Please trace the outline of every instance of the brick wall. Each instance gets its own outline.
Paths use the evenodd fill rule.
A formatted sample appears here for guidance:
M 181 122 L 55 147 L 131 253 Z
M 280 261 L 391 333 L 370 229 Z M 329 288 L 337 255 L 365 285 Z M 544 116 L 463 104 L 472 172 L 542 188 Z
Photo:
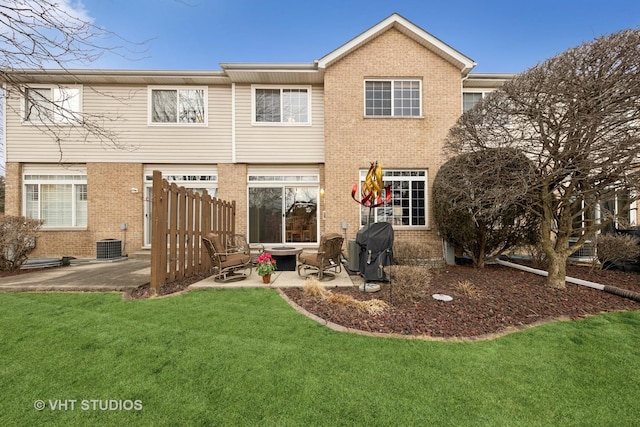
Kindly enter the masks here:
M 358 181 L 360 169 L 367 169 L 372 161 L 379 160 L 385 169 L 419 168 L 428 170 L 428 194 L 427 227 L 420 229 L 396 230 L 396 238 L 418 241 L 431 241 L 439 249 L 440 241 L 434 228 L 431 210 L 431 189 L 436 172 L 443 162 L 442 143 L 449 129 L 461 114 L 461 77 L 460 70 L 396 30 L 392 28 L 328 68 L 325 75 L 325 173 L 328 178 L 326 184 L 326 231 L 339 231 L 341 221 L 346 220 L 348 224 L 347 238 L 355 238 L 359 222 L 359 207 L 350 197 L 351 186 Z M 402 78 L 421 79 L 423 118 L 364 118 L 364 78 Z
M 218 188 L 218 198 L 227 201 L 236 201 L 236 232 L 242 234 L 247 234 L 247 164 L 218 164 L 218 175 L 219 179 Z
M 20 193 L 22 185 L 22 169 L 20 163 L 11 162 L 7 162 L 5 166 L 6 177 L 5 188 L 5 214 L 10 215 L 17 216 L 21 215 L 21 198 Z
M 115 163 L 87 163 L 87 172 L 88 222 L 86 230 L 43 230 L 39 232 L 36 249 L 31 255 L 37 257 L 51 257 L 72 256 L 92 258 L 96 256 L 96 242 L 101 239 L 112 238 L 123 240 L 123 254 L 134 252 L 141 249 L 143 242 L 143 164 Z M 7 165 L 7 175 L 11 182 L 8 214 L 21 215 L 20 186 L 21 174 L 19 164 L 11 163 Z M 128 228 L 126 233 L 119 228 L 121 223 L 126 223 Z M 132 188 L 136 188 L 138 192 L 132 194 Z
M 141 249 L 143 242 L 144 189 L 143 182 L 143 165 L 138 163 L 87 163 L 88 222 L 88 233 L 87 233 L 89 249 L 86 253 L 95 256 L 95 245 L 98 240 L 110 238 L 123 240 L 123 253 L 135 252 Z M 127 224 L 127 232 L 120 230 L 120 224 Z M 137 188 L 137 193 L 131 190 Z

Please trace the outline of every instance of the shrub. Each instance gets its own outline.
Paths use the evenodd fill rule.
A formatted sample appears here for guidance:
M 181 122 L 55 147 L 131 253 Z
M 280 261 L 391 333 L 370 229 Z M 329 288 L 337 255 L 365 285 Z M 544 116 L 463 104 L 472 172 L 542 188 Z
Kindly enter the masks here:
M 496 257 L 518 245 L 536 243 L 539 237 L 539 221 L 533 211 L 527 208 L 530 204 L 530 179 L 536 174 L 533 164 L 522 152 L 511 149 L 486 149 L 481 151 L 459 155 L 447 161 L 437 172 L 433 185 L 433 218 L 440 234 L 444 239 L 471 257 L 475 267 L 483 268 L 487 258 Z
M 639 239 L 631 235 L 615 234 L 599 235 L 597 241 L 597 254 L 603 270 L 619 262 L 637 261 L 640 257 L 640 250 Z
M 315 278 L 308 278 L 305 282 L 303 288 L 303 292 L 305 296 L 315 298 L 321 297 L 322 298 L 326 297 L 328 292 L 320 282 Z
M 481 293 L 479 289 L 474 286 L 468 279 L 463 281 L 459 281 L 455 289 L 461 294 L 467 297 L 471 298 L 475 298 L 479 297 Z
M 378 315 L 382 314 L 390 308 L 386 302 L 376 299 L 361 301 L 354 298 L 353 296 L 339 293 L 335 294 L 328 290 L 316 279 L 307 279 L 303 289 L 305 296 L 313 298 L 320 298 L 330 303 L 344 306 L 353 307 L 360 311 L 366 312 L 371 315 Z
M 37 231 L 43 222 L 23 217 L 0 215 L 0 270 L 5 271 L 17 270 L 27 259 L 29 254 L 35 249 L 37 233 Z
M 426 296 L 432 276 L 431 270 L 423 266 L 397 265 L 389 266 L 392 282 L 394 299 L 409 301 L 413 301 L 418 300 Z
M 441 255 L 435 252 L 432 246 L 425 242 L 418 243 L 409 241 L 398 240 L 394 242 L 393 251 L 394 263 L 398 265 L 415 266 L 422 266 L 429 265 L 431 260 L 441 258 Z

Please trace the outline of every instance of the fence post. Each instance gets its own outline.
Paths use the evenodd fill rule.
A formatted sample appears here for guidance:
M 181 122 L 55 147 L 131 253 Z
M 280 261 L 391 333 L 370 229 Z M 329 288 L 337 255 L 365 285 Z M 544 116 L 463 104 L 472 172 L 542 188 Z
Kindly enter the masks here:
M 201 195 L 196 192 L 195 197 L 193 211 L 194 209 L 194 246 L 195 254 L 194 252 L 195 272 L 198 273 L 204 272 L 206 267 L 208 270 L 208 264 L 206 264 L 208 257 L 204 257 L 201 239 L 205 231 L 202 225 L 202 208 Z
M 178 212 L 177 225 L 178 229 L 177 238 L 177 245 L 178 255 L 177 259 L 178 263 L 177 278 L 180 279 L 185 276 L 186 266 L 185 264 L 186 260 L 186 248 L 187 226 L 188 223 L 186 206 L 188 199 L 185 187 L 178 187 Z
M 195 232 L 194 217 L 194 212 L 195 198 L 193 190 L 188 190 L 186 194 L 187 209 L 186 234 L 186 268 L 185 275 L 188 277 L 194 274 L 194 268 L 195 264 L 194 255 L 195 246 L 194 237 Z
M 200 217 L 202 233 L 204 236 L 213 230 L 211 223 L 211 197 L 206 190 L 200 200 Z M 208 256 L 203 258 L 203 262 L 204 268 L 209 269 L 211 268 L 211 262 Z
M 169 195 L 170 195 L 168 210 L 169 220 L 169 234 L 168 238 L 169 244 L 169 264 L 168 279 L 171 283 L 176 280 L 177 263 L 178 263 L 177 257 L 178 221 L 179 193 L 177 184 L 175 182 L 170 185 Z
M 166 214 L 167 210 L 166 203 L 166 198 L 163 189 L 163 183 L 161 171 L 153 171 L 153 177 L 152 198 L 151 202 L 152 208 L 151 270 L 150 285 L 150 293 L 152 297 L 158 294 L 160 287 L 166 280 L 167 251 Z

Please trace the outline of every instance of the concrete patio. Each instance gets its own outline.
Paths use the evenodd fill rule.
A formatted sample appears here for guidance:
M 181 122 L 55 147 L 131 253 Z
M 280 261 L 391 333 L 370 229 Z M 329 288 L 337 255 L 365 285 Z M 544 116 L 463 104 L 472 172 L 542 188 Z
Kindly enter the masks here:
M 36 271 L 5 277 L 0 277 L 0 292 L 54 292 L 58 291 L 95 292 L 125 292 L 149 283 L 150 277 L 150 258 L 143 254 L 108 262 L 86 259 L 74 260 L 71 266 L 40 269 Z M 243 280 L 222 283 L 208 278 L 190 285 L 191 289 L 222 288 L 244 288 L 249 287 L 270 288 L 300 287 L 304 285 L 305 278 L 299 276 L 296 271 L 277 271 L 271 278 L 271 283 L 264 284 L 261 277 L 253 270 L 251 275 Z M 341 274 L 337 274 L 334 280 L 322 280 L 326 287 L 345 287 L 358 285 L 362 283 L 357 276 L 349 276 L 343 267 Z
M 189 286 L 193 289 L 218 288 L 244 288 L 251 287 L 276 288 L 299 287 L 303 287 L 306 278 L 299 276 L 296 271 L 276 271 L 271 277 L 271 282 L 268 284 L 263 284 L 262 277 L 253 272 L 249 277 L 243 280 L 236 281 L 232 281 L 225 283 L 217 282 L 210 277 Z M 352 280 L 343 267 L 341 272 L 335 276 L 334 280 L 323 280 L 322 283 L 327 287 L 346 287 L 355 286 L 358 281 L 359 277 L 353 277 L 357 280 Z

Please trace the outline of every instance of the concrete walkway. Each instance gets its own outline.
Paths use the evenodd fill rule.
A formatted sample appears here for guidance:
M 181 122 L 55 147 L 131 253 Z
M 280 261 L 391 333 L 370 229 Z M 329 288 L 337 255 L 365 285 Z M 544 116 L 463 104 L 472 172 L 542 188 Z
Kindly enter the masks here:
M 48 268 L 32 272 L 5 277 L 0 277 L 0 292 L 71 291 L 84 292 L 88 291 L 107 292 L 122 292 L 149 283 L 150 271 L 150 262 L 148 258 L 123 258 L 122 260 L 106 262 L 91 260 L 75 261 L 71 266 Z
M 150 279 L 150 260 L 147 256 L 133 257 L 108 262 L 91 260 L 74 260 L 71 266 L 50 268 L 23 274 L 5 277 L 0 277 L 0 292 L 44 292 L 48 291 L 105 292 L 125 292 L 149 283 Z M 254 272 L 247 279 L 234 282 L 220 283 L 208 278 L 190 285 L 191 289 L 260 287 L 269 288 L 300 287 L 304 285 L 304 278 L 298 276 L 297 271 L 289 271 L 277 272 L 272 276 L 270 284 L 264 284 L 261 277 Z M 353 282 L 344 269 L 335 279 L 322 282 L 328 287 L 354 286 L 354 282 L 359 285 L 357 278 Z

